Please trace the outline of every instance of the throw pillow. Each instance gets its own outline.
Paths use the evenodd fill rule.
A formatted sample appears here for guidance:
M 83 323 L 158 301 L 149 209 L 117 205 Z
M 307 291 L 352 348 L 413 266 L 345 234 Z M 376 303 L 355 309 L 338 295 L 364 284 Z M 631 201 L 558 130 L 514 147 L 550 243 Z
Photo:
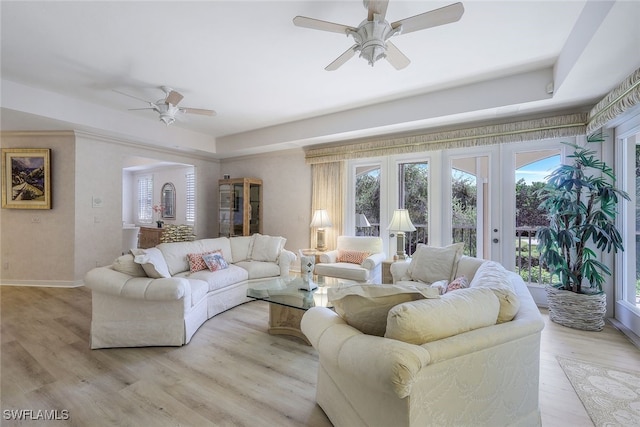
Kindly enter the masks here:
M 223 257 L 221 251 L 215 251 L 211 253 L 202 256 L 203 260 L 210 271 L 216 271 L 228 268 L 229 266 Z
M 362 264 L 366 258 L 370 256 L 369 252 L 362 251 L 342 250 L 338 250 L 337 262 L 341 262 L 357 264 Z
M 204 262 L 203 256 L 217 252 L 221 252 L 219 250 L 217 251 L 206 252 L 200 253 L 191 253 L 187 254 L 188 261 L 189 263 L 190 273 L 201 271 L 207 269 L 208 267 L 205 261 Z
M 497 319 L 500 305 L 498 299 L 490 289 L 468 288 L 454 292 L 448 293 L 437 299 L 427 299 L 403 303 L 392 308 L 388 313 L 385 337 L 419 345 L 456 335 L 461 333 L 495 324 Z
M 112 267 L 114 270 L 131 276 L 138 277 L 146 277 L 147 275 L 145 271 L 141 265 L 135 262 L 132 254 L 127 254 L 119 257 L 113 262 Z
M 248 256 L 249 259 L 254 261 L 277 262 L 280 253 L 284 247 L 286 240 L 285 238 L 278 236 L 267 236 L 256 233 L 252 237 L 249 247 Z
M 518 312 L 520 305 L 519 300 L 512 286 L 508 275 L 508 271 L 499 263 L 492 261 L 486 261 L 477 270 L 470 284 L 470 288 L 487 288 L 493 291 L 500 301 L 500 312 L 496 323 L 503 323 L 512 320 Z
M 412 280 L 427 283 L 433 283 L 442 280 L 447 280 L 452 281 L 455 277 L 457 270 L 457 264 L 461 257 L 464 246 L 464 243 L 458 243 L 443 247 L 431 247 L 420 243 L 412 257 L 407 273 Z
M 460 276 L 446 286 L 445 293 L 456 290 L 467 288 L 469 287 L 469 283 L 467 278 L 465 277 L 467 276 Z
M 149 248 L 147 249 L 131 249 L 131 252 L 134 256 L 134 261 L 142 266 L 147 276 L 153 278 L 167 278 L 171 277 L 167 264 L 160 250 L 156 248 Z
M 391 308 L 401 303 L 426 298 L 439 298 L 439 291 L 426 285 L 421 286 L 411 285 L 372 285 L 357 284 L 327 288 L 327 298 L 333 305 L 335 310 L 348 324 L 366 334 L 384 336 L 387 320 L 387 314 Z

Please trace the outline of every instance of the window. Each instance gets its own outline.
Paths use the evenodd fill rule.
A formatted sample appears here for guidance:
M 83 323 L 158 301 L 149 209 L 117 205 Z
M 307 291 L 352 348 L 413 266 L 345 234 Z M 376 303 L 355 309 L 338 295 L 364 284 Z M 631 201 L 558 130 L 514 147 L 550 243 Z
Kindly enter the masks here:
M 195 173 L 190 173 L 186 175 L 186 222 L 195 222 Z
M 153 220 L 153 212 L 152 208 L 153 200 L 153 180 L 152 176 L 139 176 L 138 179 L 137 193 L 138 209 L 138 222 L 143 223 L 151 223 Z

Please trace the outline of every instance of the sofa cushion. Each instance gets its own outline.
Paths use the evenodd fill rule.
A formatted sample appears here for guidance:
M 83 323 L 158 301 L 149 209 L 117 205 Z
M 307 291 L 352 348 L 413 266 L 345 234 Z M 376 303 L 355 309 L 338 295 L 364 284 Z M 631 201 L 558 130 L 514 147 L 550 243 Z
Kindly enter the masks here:
M 280 269 L 279 265 L 272 262 L 250 261 L 242 261 L 234 264 L 246 270 L 248 274 L 248 279 L 255 279 L 269 277 L 280 276 Z
M 232 255 L 232 259 L 226 258 L 229 262 L 236 263 L 250 259 L 249 256 L 249 252 L 250 244 L 252 240 L 252 236 L 237 236 L 229 239 L 230 241 Z
M 229 265 L 224 258 L 221 251 L 218 250 L 204 255 L 202 256 L 203 260 L 207 267 L 211 271 L 215 271 L 225 269 L 229 267 Z
M 370 255 L 370 252 L 363 251 L 343 250 L 338 250 L 337 262 L 341 262 L 357 264 L 359 265 L 363 263 L 366 258 Z
M 134 261 L 142 266 L 147 276 L 151 278 L 167 278 L 171 277 L 166 261 L 159 249 L 155 248 L 149 248 L 147 249 L 131 249 L 131 252 L 134 256 Z
M 500 310 L 497 322 L 501 323 L 510 321 L 514 318 L 518 311 L 520 306 L 520 302 L 509 279 L 507 270 L 501 264 L 491 261 L 487 261 L 482 264 L 476 272 L 473 279 L 470 284 L 470 288 L 487 288 L 493 291 L 500 301 Z
M 195 253 L 193 254 L 212 252 L 216 250 L 221 250 L 225 259 L 231 259 L 231 247 L 228 238 L 224 237 L 219 238 L 195 240 L 196 241 L 161 243 L 157 247 L 162 253 L 166 261 L 170 274 L 174 275 L 181 272 L 189 271 L 190 267 L 187 255 L 190 253 Z
M 193 279 L 206 281 L 208 284 L 208 291 L 211 292 L 243 281 L 248 279 L 248 272 L 242 268 L 232 264 L 226 269 L 215 271 L 211 271 L 207 269 L 192 273 L 185 272 L 177 274 L 177 277 L 184 277 L 190 280 Z
M 354 284 L 327 288 L 327 300 L 332 303 L 337 313 L 350 325 L 364 333 L 371 335 L 384 336 L 387 320 L 387 314 L 391 308 L 401 303 L 426 298 L 439 298 L 439 291 L 426 285 L 374 285 Z
M 248 259 L 255 261 L 277 262 L 278 257 L 286 242 L 285 238 L 278 236 L 267 236 L 256 233 L 251 236 L 248 254 Z
M 464 243 L 457 243 L 444 247 L 435 247 L 419 244 L 412 258 L 407 272 L 411 280 L 427 283 L 433 283 L 442 280 L 447 280 L 452 281 L 455 277 L 457 268 L 457 264 L 462 254 Z
M 144 269 L 141 264 L 135 263 L 133 254 L 127 254 L 119 257 L 113 262 L 112 267 L 114 270 L 134 277 L 146 277 L 147 275 Z
M 315 265 L 314 273 L 322 276 L 339 277 L 345 279 L 356 281 L 365 282 L 369 279 L 369 270 L 366 269 L 357 264 L 347 263 L 319 263 Z
M 500 306 L 497 296 L 489 289 L 481 288 L 468 288 L 445 294 L 438 299 L 427 299 L 403 303 L 392 308 L 389 312 L 387 318 L 385 337 L 418 345 L 452 336 L 475 329 L 496 324 Z

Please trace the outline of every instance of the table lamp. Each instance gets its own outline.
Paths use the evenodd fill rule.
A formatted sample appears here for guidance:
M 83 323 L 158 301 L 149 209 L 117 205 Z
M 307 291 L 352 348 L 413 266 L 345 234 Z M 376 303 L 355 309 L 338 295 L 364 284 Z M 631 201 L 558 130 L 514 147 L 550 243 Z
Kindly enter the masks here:
M 317 227 L 317 243 L 316 248 L 320 251 L 325 251 L 327 248 L 325 240 L 325 227 L 331 227 L 332 225 L 327 212 L 325 209 L 315 210 L 310 227 Z
M 409 216 L 408 210 L 404 209 L 398 209 L 394 211 L 393 216 L 387 230 L 393 231 L 397 232 L 397 255 L 398 259 L 406 259 L 407 255 L 405 249 L 405 232 L 417 230 L 412 223 Z
M 364 214 L 361 213 L 356 215 L 355 221 L 356 220 L 357 235 L 361 235 L 364 234 L 363 228 L 367 228 L 371 227 L 371 225 L 368 220 Z

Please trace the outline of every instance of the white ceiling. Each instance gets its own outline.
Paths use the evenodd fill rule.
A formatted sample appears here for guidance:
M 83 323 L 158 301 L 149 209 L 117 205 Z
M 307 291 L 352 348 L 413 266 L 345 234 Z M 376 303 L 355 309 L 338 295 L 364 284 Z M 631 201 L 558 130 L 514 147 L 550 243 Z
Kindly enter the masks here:
M 291 21 L 297 14 L 356 27 L 367 15 L 361 1 L 105 1 L 43 1 L 1 2 L 2 130 L 78 129 L 109 134 L 166 147 L 203 153 L 219 158 L 360 137 L 406 131 L 478 120 L 528 115 L 547 111 L 591 106 L 640 65 L 640 1 L 464 1 L 465 12 L 460 22 L 394 37 L 393 42 L 412 62 L 405 70 L 397 71 L 384 60 L 371 67 L 362 59 L 355 57 L 337 71 L 327 72 L 323 68 L 354 43 L 347 36 L 295 27 Z M 166 84 L 185 95 L 181 106 L 217 110 L 217 117 L 189 115 L 182 121 L 166 128 L 152 111 L 128 111 L 146 104 L 112 91 L 116 89 L 153 102 L 163 97 L 160 86 Z M 450 1 L 390 1 L 386 19 L 391 22 L 450 4 Z M 548 85 L 555 87 L 551 96 Z

